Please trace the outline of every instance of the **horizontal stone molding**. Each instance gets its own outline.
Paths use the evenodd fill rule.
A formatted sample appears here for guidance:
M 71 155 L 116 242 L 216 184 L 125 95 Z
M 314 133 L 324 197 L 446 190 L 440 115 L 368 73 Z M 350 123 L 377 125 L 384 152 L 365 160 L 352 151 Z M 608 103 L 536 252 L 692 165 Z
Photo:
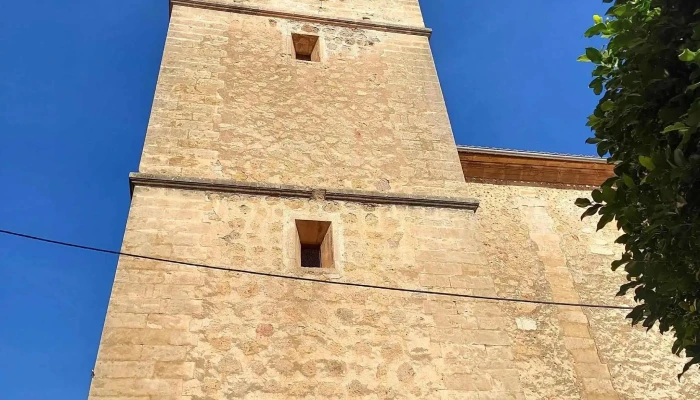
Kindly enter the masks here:
M 132 189 L 137 186 L 156 187 L 191 190 L 256 195 L 279 197 L 304 198 L 312 198 L 314 190 L 291 186 L 281 186 L 222 180 L 216 180 L 192 178 L 187 178 L 171 176 L 136 173 L 131 173 L 129 177 Z
M 353 28 L 373 30 L 429 37 L 431 36 L 432 30 L 428 28 L 403 25 L 381 22 L 373 22 L 369 20 L 360 20 L 330 17 L 299 13 L 294 13 L 251 6 L 225 4 L 209 0 L 171 0 L 171 5 L 185 6 L 209 9 L 244 14 L 255 15 L 324 24 Z
M 331 200 L 351 202 L 379 204 L 404 205 L 408 206 L 463 209 L 475 211 L 478 209 L 479 203 L 476 199 L 463 199 L 440 197 L 434 197 L 415 195 L 398 195 L 373 192 L 345 191 L 326 191 L 325 200 Z
M 366 191 L 314 189 L 287 185 L 275 185 L 222 180 L 191 178 L 138 173 L 131 173 L 129 177 L 132 190 L 137 186 L 168 188 L 188 190 L 279 197 L 314 199 L 385 205 L 400 205 L 416 207 L 449 208 L 476 211 L 480 203 L 474 199 L 464 198 L 438 197 L 404 194 L 390 194 Z

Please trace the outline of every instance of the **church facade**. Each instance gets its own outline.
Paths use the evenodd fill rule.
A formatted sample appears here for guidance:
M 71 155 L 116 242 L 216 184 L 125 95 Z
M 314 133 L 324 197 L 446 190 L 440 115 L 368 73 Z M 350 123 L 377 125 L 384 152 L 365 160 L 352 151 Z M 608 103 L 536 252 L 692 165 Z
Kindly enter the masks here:
M 603 161 L 581 157 L 455 146 L 418 0 L 172 0 L 170 25 L 139 172 L 131 174 L 132 204 L 121 251 L 145 257 L 120 256 L 89 396 L 90 400 L 189 400 L 325 398 L 404 399 L 685 399 L 697 396 L 700 381 L 692 372 L 680 383 L 675 379 L 684 361 L 670 355 L 670 339 L 627 326 L 626 310 L 557 305 L 552 303 L 630 306 L 630 301 L 613 297 L 624 277 L 610 271 L 609 265 L 619 252 L 612 227 L 596 233 L 594 220 L 581 221 L 574 200 L 612 173 Z M 499 299 L 528 299 L 526 303 Z

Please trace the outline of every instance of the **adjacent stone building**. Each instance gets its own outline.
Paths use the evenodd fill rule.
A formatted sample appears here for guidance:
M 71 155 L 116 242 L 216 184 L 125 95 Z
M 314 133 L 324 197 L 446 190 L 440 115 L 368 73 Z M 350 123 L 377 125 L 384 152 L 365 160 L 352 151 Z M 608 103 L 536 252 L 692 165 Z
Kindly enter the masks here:
M 429 399 L 690 399 L 698 394 L 698 378 L 691 373 L 681 384 L 675 379 L 683 361 L 669 355 L 669 338 L 628 327 L 622 310 L 483 300 L 445 295 L 452 294 L 574 303 L 631 305 L 612 296 L 623 278 L 607 268 L 617 252 L 612 228 L 596 234 L 593 220 L 581 222 L 573 201 L 611 173 L 607 165 L 587 158 L 455 146 L 418 0 L 173 0 L 168 36 L 139 172 L 131 175 L 133 198 L 122 251 L 151 258 L 120 257 L 90 393 L 90 400 L 193 400 L 318 398 Z

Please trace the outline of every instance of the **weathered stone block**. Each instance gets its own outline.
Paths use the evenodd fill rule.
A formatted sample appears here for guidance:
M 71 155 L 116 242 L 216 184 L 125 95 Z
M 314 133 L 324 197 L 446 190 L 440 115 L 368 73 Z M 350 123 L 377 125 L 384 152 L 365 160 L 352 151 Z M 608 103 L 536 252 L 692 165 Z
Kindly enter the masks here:
M 98 356 L 98 359 L 104 361 L 129 360 L 140 360 L 142 352 L 142 345 L 123 345 L 117 344 L 115 345 L 105 345 L 101 346 Z
M 610 374 L 607 365 L 603 364 L 589 363 L 575 363 L 574 366 L 576 370 L 578 376 L 585 378 L 610 379 Z
M 120 313 L 111 313 L 105 321 L 105 327 L 118 328 L 144 328 L 146 324 L 146 320 L 147 314 Z
M 459 276 L 451 276 L 449 279 L 451 287 L 455 288 L 464 289 L 492 289 L 494 285 L 492 278 L 488 277 Z
M 184 330 L 188 330 L 192 319 L 190 315 L 149 314 L 146 320 L 146 324 L 149 329 L 165 329 Z
M 462 331 L 464 344 L 478 344 L 496 346 L 501 346 L 510 345 L 510 340 L 507 333 L 503 331 L 469 330 Z
M 155 362 L 151 361 L 106 361 L 96 363 L 94 372 L 96 377 L 103 378 L 150 378 L 153 374 Z
M 517 318 L 516 319 L 516 324 L 518 329 L 528 331 L 532 331 L 537 330 L 537 322 L 534 320 L 529 318 L 519 317 Z
M 445 376 L 444 380 L 446 388 L 451 390 L 478 391 L 486 391 L 491 390 L 492 384 L 490 376 L 482 374 L 478 375 L 474 374 L 454 374 Z
M 584 324 L 565 321 L 561 321 L 560 324 L 564 336 L 569 337 L 590 338 L 590 333 L 588 328 L 588 324 Z
M 185 360 L 188 349 L 188 346 L 179 346 L 161 345 L 163 346 L 143 345 L 140 356 L 144 360 L 171 361 L 181 361 Z
M 154 373 L 154 377 L 165 378 L 178 378 L 189 379 L 193 378 L 195 365 L 194 362 L 164 361 L 160 361 L 155 364 Z
M 91 394 L 98 396 L 120 396 L 124 398 L 148 395 L 160 396 L 182 394 L 182 381 L 178 379 L 155 379 L 151 378 L 145 379 L 117 379 L 99 378 L 97 377 L 92 380 Z

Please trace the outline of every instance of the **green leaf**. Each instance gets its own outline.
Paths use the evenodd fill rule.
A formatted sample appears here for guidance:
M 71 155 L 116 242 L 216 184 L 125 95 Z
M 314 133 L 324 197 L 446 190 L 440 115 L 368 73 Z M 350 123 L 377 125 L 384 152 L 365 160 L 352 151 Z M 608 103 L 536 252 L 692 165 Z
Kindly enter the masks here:
M 625 265 L 625 271 L 629 274 L 633 276 L 638 276 L 641 272 L 643 269 L 643 265 L 645 264 L 635 261 L 631 261 Z
M 622 296 L 626 295 L 629 290 L 634 288 L 640 285 L 640 282 L 636 281 L 632 281 L 625 284 L 621 285 L 620 289 L 616 295 L 617 296 Z
M 685 158 L 684 153 L 680 148 L 676 148 L 674 151 L 674 162 L 677 166 L 681 167 L 685 167 L 687 164 L 687 162 Z
M 590 200 L 586 198 L 579 198 L 575 200 L 575 205 L 582 208 L 588 207 L 592 204 Z
M 627 5 L 623 5 L 625 4 L 614 7 L 614 8 L 612 13 L 617 17 L 621 17 L 625 15 L 628 9 Z
M 630 188 L 635 188 L 636 186 L 635 182 L 634 181 L 629 175 L 625 174 L 623 174 L 622 179 L 626 186 Z
M 596 95 L 600 95 L 602 93 L 604 80 L 602 77 L 599 77 L 595 79 L 590 83 L 589 87 L 593 89 L 593 90 Z
M 588 118 L 587 126 L 592 127 L 601 119 L 594 115 L 590 115 Z
M 595 95 L 599 95 L 601 94 L 603 90 L 603 86 L 602 83 L 596 83 L 596 85 L 592 88 L 594 92 Z
M 606 25 L 603 23 L 598 23 L 591 27 L 587 30 L 584 32 L 584 36 L 589 38 L 600 34 L 606 29 Z
M 688 115 L 685 122 L 689 127 L 697 127 L 700 123 L 700 99 L 693 104 L 688 112 Z
M 700 87 L 700 82 L 693 84 L 688 86 L 686 90 L 686 92 L 693 91 Z
M 681 373 L 677 376 L 679 381 L 680 381 L 681 377 L 694 365 L 700 364 L 700 357 L 693 357 L 692 359 L 685 364 Z
M 639 158 L 639 163 L 647 169 L 647 170 L 652 171 L 655 169 L 655 165 L 650 157 L 640 155 Z
M 614 243 L 621 244 L 626 244 L 629 239 L 629 235 L 627 234 L 623 234 L 616 239 Z
M 681 142 L 678 146 L 680 148 L 684 148 L 684 147 L 689 141 L 691 137 L 691 132 L 688 130 L 683 133 L 683 136 Z M 698 154 L 694 154 L 696 155 L 691 155 L 689 158 L 691 159 Z
M 688 128 L 685 124 L 681 122 L 678 122 L 674 124 L 669 126 L 668 126 L 664 129 L 662 133 L 668 133 L 670 132 L 683 130 Z
M 626 263 L 626 261 L 620 260 L 616 260 L 611 263 L 611 267 L 613 271 L 616 271 L 618 268 Z
M 617 179 L 616 175 L 605 180 L 601 185 L 602 188 L 608 186 L 612 187 L 617 182 L 618 178 Z
M 595 15 L 594 14 L 593 19 L 596 24 L 602 23 L 603 20 L 601 16 L 599 15 Z
M 602 205 L 598 204 L 596 205 L 595 205 L 586 210 L 581 216 L 581 220 L 585 219 L 587 217 L 595 215 L 601 207 L 601 206 Z
M 586 55 L 582 55 L 577 58 L 578 63 L 579 62 L 591 62 L 591 61 Z
M 614 108 L 615 104 L 613 101 L 609 100 L 607 100 L 600 105 L 601 110 L 605 112 L 612 110 Z
M 606 215 L 602 215 L 597 225 L 597 229 L 598 231 L 602 229 L 615 218 L 613 214 L 604 214 Z
M 591 195 L 594 201 L 598 203 L 601 203 L 603 200 L 603 198 L 601 190 L 597 189 L 596 189 L 592 191 Z
M 682 61 L 686 62 L 690 62 L 694 61 L 697 55 L 697 53 L 689 50 L 690 49 L 684 49 L 684 51 L 679 55 L 679 59 Z
M 590 61 L 594 63 L 598 64 L 602 62 L 602 56 L 601 52 L 597 49 L 592 47 L 589 47 L 585 49 L 585 54 Z
M 617 194 L 616 190 L 611 187 L 607 186 L 603 187 L 602 196 L 603 200 L 607 203 L 614 203 L 616 198 L 616 194 Z

